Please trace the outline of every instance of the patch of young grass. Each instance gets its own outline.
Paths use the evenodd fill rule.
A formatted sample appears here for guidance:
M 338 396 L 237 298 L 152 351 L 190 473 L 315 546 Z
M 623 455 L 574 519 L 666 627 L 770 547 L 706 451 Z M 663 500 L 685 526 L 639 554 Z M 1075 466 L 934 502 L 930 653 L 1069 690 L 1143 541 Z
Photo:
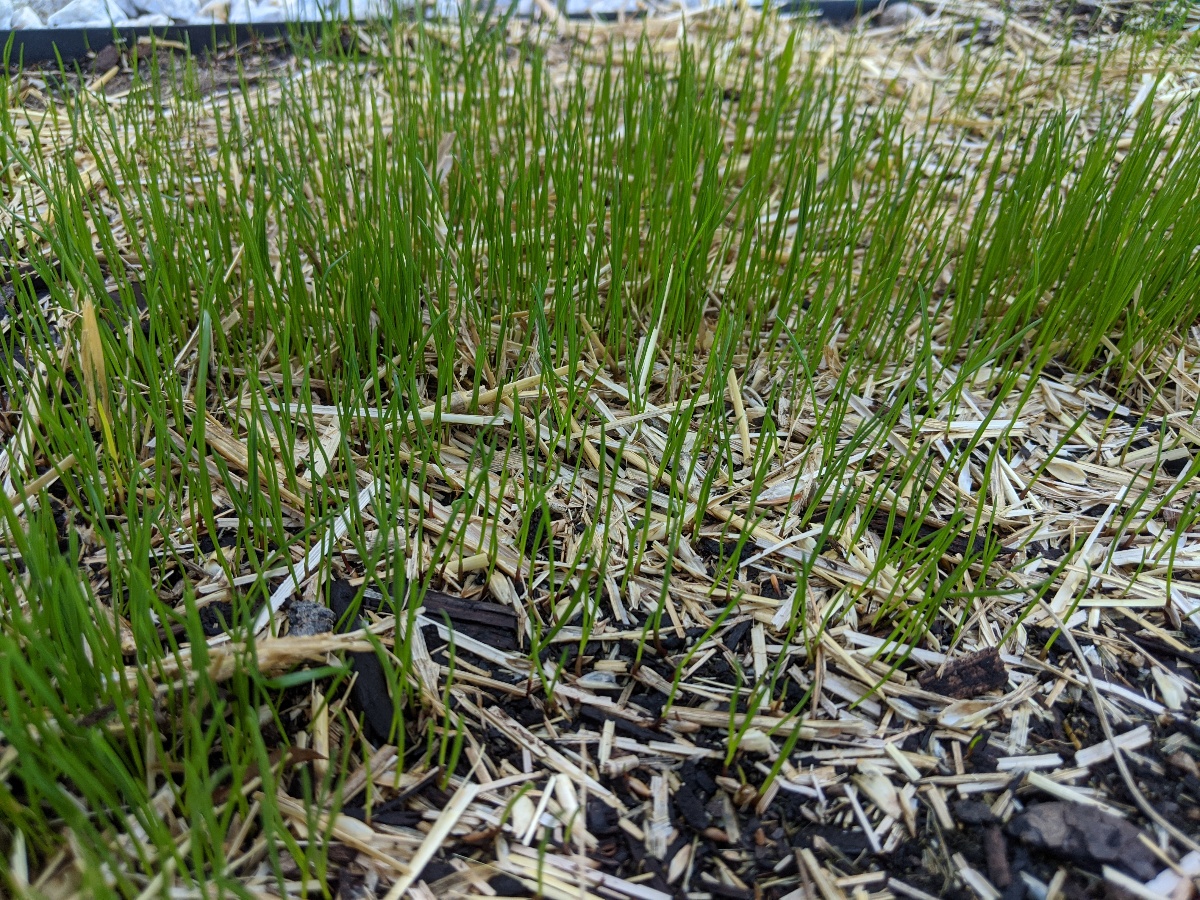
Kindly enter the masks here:
M 534 30 L 420 25 L 368 32 L 350 51 L 301 49 L 286 72 L 201 94 L 193 62 L 137 79 L 118 103 L 81 88 L 50 96 L 37 112 L 14 76 L 0 95 L 10 297 L 0 353 L 6 406 L 0 630 L 0 837 L 10 890 L 25 895 L 40 872 L 97 896 L 137 896 L 175 878 L 189 887 L 244 892 L 253 875 L 284 895 L 325 877 L 327 833 L 346 781 L 372 754 L 326 660 L 293 661 L 315 671 L 282 681 L 256 663 L 255 618 L 286 576 L 319 599 L 334 578 L 381 599 L 373 642 L 396 712 L 397 782 L 408 766 L 438 760 L 444 789 L 468 768 L 469 723 L 455 705 L 456 645 L 445 677 L 430 660 L 416 615 L 427 589 L 471 584 L 516 601 L 531 688 L 556 713 L 557 692 L 622 599 L 637 642 L 632 671 L 652 657 L 682 673 L 738 606 L 748 586 L 737 556 L 787 538 L 797 603 L 781 631 L 785 647 L 816 645 L 822 630 L 861 611 L 902 644 L 914 644 L 934 621 L 1007 589 L 1001 551 L 1034 534 L 999 528 L 992 476 L 1021 446 L 1013 424 L 1050 365 L 1123 391 L 1198 318 L 1199 124 L 1194 107 L 1146 94 L 1133 114 L 1099 80 L 1107 59 L 1064 57 L 1043 67 L 1043 82 L 1087 85 L 1076 112 L 1016 104 L 1027 74 L 964 55 L 942 97 L 886 96 L 854 57 L 826 60 L 811 27 L 732 15 L 664 44 L 647 38 L 564 44 Z M 768 671 L 737 671 L 725 761 L 732 766 L 755 710 L 782 709 L 785 756 L 794 748 L 811 689 L 791 703 L 783 654 Z M 661 649 L 702 538 L 737 546 L 701 588 L 700 643 L 677 655 Z M 326 766 L 292 765 L 279 748 L 305 746 L 317 695 L 333 739 Z M 979 115 L 996 79 L 1012 79 L 1002 127 L 975 132 L 954 123 Z M 348 509 L 346 537 L 307 574 L 300 560 Z M 303 841 L 278 796 L 285 789 L 312 810 Z M 1144 490 L 1124 518 L 1171 503 L 1186 479 L 1165 495 Z M 224 642 L 245 648 L 245 663 L 228 672 L 208 660 Z M 206 634 L 202 614 L 229 602 L 226 632 Z M 852 580 L 825 557 L 857 555 L 863 570 Z M 822 565 L 844 580 L 839 590 L 811 586 Z M 874 544 L 864 536 L 878 516 L 888 523 Z

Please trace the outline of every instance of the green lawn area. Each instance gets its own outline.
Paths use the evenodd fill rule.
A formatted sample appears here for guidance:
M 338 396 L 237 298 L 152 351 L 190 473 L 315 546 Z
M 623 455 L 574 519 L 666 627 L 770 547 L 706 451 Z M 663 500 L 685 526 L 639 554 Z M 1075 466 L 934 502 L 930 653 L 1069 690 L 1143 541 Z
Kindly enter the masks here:
M 112 71 L 14 70 L 0 90 L 0 894 L 23 898 L 525 896 L 560 898 L 1001 896 L 1003 876 L 956 804 L 979 801 L 1003 824 L 1045 796 L 1121 815 L 1160 843 L 1159 859 L 1067 860 L 1004 836 L 1013 872 L 1065 896 L 1141 881 L 1197 846 L 1200 608 L 1200 59 L 1195 22 L 1168 10 L 956 4 L 903 29 L 712 12 L 609 25 L 468 20 L 326 33 L 319 45 L 249 47 L 213 62 L 142 44 Z M 1127 752 L 1088 752 L 1116 734 L 1132 734 Z

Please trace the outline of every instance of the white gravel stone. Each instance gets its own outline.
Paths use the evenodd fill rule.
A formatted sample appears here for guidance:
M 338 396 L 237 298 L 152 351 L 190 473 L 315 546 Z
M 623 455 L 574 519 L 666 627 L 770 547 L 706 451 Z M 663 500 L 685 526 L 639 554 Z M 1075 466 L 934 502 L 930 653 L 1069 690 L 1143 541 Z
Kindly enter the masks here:
M 629 14 L 636 12 L 638 8 L 637 0 L 568 0 L 566 7 L 567 15 L 615 15 L 622 12 Z
M 307 21 L 320 21 L 330 19 L 344 19 L 348 17 L 344 0 L 328 0 L 328 5 L 322 0 L 253 0 L 250 4 L 250 14 L 252 22 Z M 375 12 L 374 18 L 384 14 L 380 12 Z M 390 3 L 386 8 L 390 15 L 391 9 Z
M 287 20 L 287 11 L 283 6 L 270 3 L 257 3 L 251 5 L 251 15 L 250 22 L 259 23 L 281 22 Z
M 221 24 L 228 22 L 229 8 L 229 0 L 210 0 L 198 9 L 197 17 L 200 22 L 206 24 L 210 22 L 215 22 Z
M 31 8 L 27 6 L 23 6 L 16 9 L 12 15 L 11 24 L 11 29 L 41 29 L 45 27 L 45 24 L 40 16 Z
M 515 15 L 518 17 L 526 17 L 531 16 L 537 7 L 533 0 L 515 0 L 516 10 Z M 497 9 L 502 11 L 508 9 L 513 3 L 502 0 L 497 1 Z
M 70 0 L 72 1 L 47 18 L 47 24 L 51 27 L 106 27 L 123 24 L 129 17 L 115 0 Z
M 340 11 L 340 7 L 331 12 L 318 0 L 289 0 L 287 7 L 289 19 L 297 21 L 319 21 L 325 18 L 345 18 Z
M 69 0 L 15 0 L 16 14 L 20 13 L 22 7 L 28 8 L 38 16 L 38 21 L 44 24 L 48 17 L 66 5 Z M 36 27 L 44 27 L 43 24 Z
M 920 9 L 911 3 L 903 2 L 893 2 L 886 5 L 879 14 L 879 23 L 887 27 L 899 27 L 924 20 L 926 16 Z
M 114 24 L 159 27 L 174 24 L 270 23 L 283 21 L 362 20 L 390 17 L 396 9 L 410 7 L 417 0 L 0 0 L 0 29 L 9 22 L 16 29 L 51 27 L 108 27 Z M 591 14 L 609 16 L 622 12 L 633 14 L 643 8 L 642 0 L 566 0 L 566 12 L 576 17 Z M 879 15 L 882 24 L 902 24 L 924 16 L 914 5 L 897 0 Z M 454 17 L 461 2 L 481 6 L 488 0 L 432 0 L 435 14 Z M 517 16 L 535 15 L 539 11 L 535 0 L 497 0 L 496 7 L 503 9 L 515 4 Z M 719 3 L 723 0 L 675 0 L 690 8 L 705 3 Z M 672 0 L 651 0 L 651 5 L 661 5 Z M 759 7 L 764 0 L 748 0 L 752 6 Z
M 342 18 L 371 19 L 390 15 L 394 9 L 391 0 L 342 0 L 334 7 L 333 15 Z M 317 7 L 317 18 L 320 18 L 320 3 L 306 3 L 302 0 L 298 0 L 295 5 L 302 10 L 305 5 Z
M 194 0 L 133 0 L 137 14 L 164 16 L 170 19 L 184 21 L 192 21 L 198 18 L 198 10 L 199 4 Z
M 346 0 L 277 0 L 282 6 L 287 21 L 307 21 L 311 22 L 330 21 L 339 21 L 352 18 Z M 376 12 L 369 16 L 361 16 L 358 18 L 377 18 L 390 17 L 392 8 L 389 4 L 386 12 Z

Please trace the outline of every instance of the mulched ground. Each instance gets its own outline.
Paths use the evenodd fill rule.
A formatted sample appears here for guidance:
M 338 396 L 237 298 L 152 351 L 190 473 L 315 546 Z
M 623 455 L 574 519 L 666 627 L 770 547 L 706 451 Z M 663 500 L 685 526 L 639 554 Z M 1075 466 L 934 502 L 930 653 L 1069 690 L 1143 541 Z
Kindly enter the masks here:
M 1018 587 L 1022 577 L 1067 560 L 1048 597 L 1078 641 L 1140 790 L 1165 819 L 1186 834 L 1200 835 L 1196 664 L 1200 632 L 1188 618 L 1198 593 L 1192 537 L 1176 556 L 1169 587 L 1154 527 L 1113 534 L 1114 514 L 1143 473 L 1137 451 L 1118 453 L 1147 424 L 1138 416 L 1117 425 L 1098 416 L 1078 431 L 1079 453 L 1049 463 L 1018 505 L 998 513 L 1010 531 L 1004 552 L 1013 594 L 970 609 L 943 609 L 918 645 L 894 669 L 878 657 L 893 627 L 865 562 L 901 531 L 874 520 L 856 545 L 825 553 L 815 568 L 808 604 L 793 608 L 797 587 L 785 556 L 804 546 L 768 520 L 740 540 L 735 509 L 714 506 L 691 540 L 680 545 L 658 632 L 643 632 L 655 611 L 655 573 L 666 559 L 645 558 L 626 595 L 610 595 L 586 644 L 577 625 L 567 624 L 542 661 L 564 672 L 548 693 L 530 675 L 526 616 L 555 617 L 543 577 L 511 577 L 523 564 L 503 546 L 492 578 L 446 569 L 446 590 L 422 598 L 417 666 L 429 680 L 414 732 L 443 727 L 441 691 L 466 727 L 463 753 L 445 790 L 438 774 L 388 771 L 396 756 L 382 736 L 393 727 L 393 707 L 376 656 L 356 655 L 357 683 L 344 697 L 370 743 L 381 748 L 345 811 L 407 848 L 431 894 L 483 891 L 573 896 L 581 879 L 603 897 L 956 896 L 969 889 L 982 896 L 1125 897 L 1121 874 L 1144 884 L 1171 865 L 1165 838 L 1138 810 L 1114 766 L 1080 658 Z M 569 555 L 588 497 L 564 495 L 553 510 L 535 515 L 525 549 L 533 572 Z M 1104 399 L 1094 388 L 1075 390 L 1046 378 L 1055 402 L 1021 409 L 1022 432 L 1039 445 L 1050 408 L 1070 418 Z M 364 578 L 353 560 L 335 556 L 327 605 L 343 616 Z M 633 529 L 656 496 L 630 470 L 618 486 Z M 338 872 L 346 891 L 386 883 L 386 873 L 360 855 Z M 394 626 L 392 601 L 366 591 L 363 619 L 386 636 Z M 454 492 L 433 487 L 425 501 L 435 530 Z M 940 566 L 951 570 L 979 541 L 960 534 Z M 753 706 L 753 686 L 780 672 L 768 706 Z M 1017 484 L 1040 456 L 1035 448 L 1011 470 Z M 1037 817 L 1065 811 L 1070 822 L 1053 833 Z M 842 589 L 854 583 L 869 586 L 849 608 Z M 793 642 L 783 641 L 793 614 L 806 619 Z M 762 496 L 797 487 L 784 473 Z M 911 532 L 919 542 L 946 532 L 931 525 Z M 652 452 L 654 427 L 647 426 L 641 451 Z M 731 588 L 740 596 L 729 613 L 722 599 Z M 802 722 L 784 716 L 803 702 Z M 312 704 L 297 696 L 299 718 Z M 288 614 L 307 616 L 304 602 Z
M 800 603 L 793 566 L 805 546 L 785 512 L 797 501 L 795 474 L 785 463 L 767 481 L 784 502 L 752 532 L 745 532 L 734 482 L 676 553 L 676 577 L 662 594 L 663 548 L 655 545 L 622 594 L 610 589 L 587 641 L 570 620 L 541 662 L 564 673 L 549 691 L 530 675 L 530 616 L 555 622 L 557 604 L 544 579 L 552 559 L 570 559 L 595 479 L 532 517 L 527 566 L 503 544 L 492 577 L 447 560 L 441 590 L 422 597 L 414 645 L 423 698 L 397 722 L 379 661 L 350 630 L 366 625 L 390 644 L 414 600 L 366 593 L 354 616 L 347 616 L 366 576 L 351 553 L 332 553 L 330 582 L 298 585 L 282 607 L 292 633 L 264 640 L 258 661 L 281 668 L 349 648 L 356 675 L 353 685 L 325 697 L 323 683 L 284 693 L 291 749 L 281 806 L 298 828 L 308 823 L 296 778 L 344 740 L 364 740 L 374 754 L 350 774 L 341 812 L 329 819 L 330 891 L 340 898 L 394 896 L 399 886 L 419 897 L 504 896 L 671 898 L 1096 897 L 1142 896 L 1119 876 L 1145 884 L 1176 863 L 1179 849 L 1139 810 L 1105 745 L 1102 714 L 1121 738 L 1138 788 L 1167 822 L 1200 839 L 1200 646 L 1197 535 L 1186 536 L 1169 567 L 1159 540 L 1181 504 L 1154 505 L 1194 459 L 1199 335 L 1193 332 L 1155 361 L 1169 388 L 1137 410 L 1128 396 L 1058 371 L 1019 415 L 1024 442 L 991 496 L 1004 539 L 1009 594 L 940 613 L 911 652 L 879 656 L 896 623 L 883 607 L 891 587 L 869 574 L 872 555 L 900 536 L 900 524 L 872 521 L 859 538 L 824 554 Z M 233 535 L 233 530 L 173 548 L 190 563 L 162 580 L 169 586 L 190 578 L 206 601 L 201 614 L 218 660 L 238 595 L 203 566 Z M 463 750 L 452 772 L 402 762 L 387 737 L 396 723 L 418 738 L 453 720 L 463 723 Z M 663 505 L 658 485 L 635 463 L 623 466 L 617 484 L 628 534 Z M 1046 599 L 1083 648 L 1083 661 L 1029 600 L 1029 585 L 1067 559 Z M 133 82 L 113 52 L 89 64 L 92 88 L 116 97 Z M 232 871 L 265 892 L 278 885 L 255 874 L 262 850 L 251 840 L 228 849 Z M 772 378 L 745 360 L 740 403 L 753 426 Z M 1150 527 L 1117 530 L 1130 484 L 1149 491 Z M 318 698 L 349 709 L 360 734 L 346 735 L 309 719 Z M 236 82 L 237 64 L 227 55 L 200 65 L 203 88 L 218 91 Z M 630 437 L 629 452 L 653 462 L 663 433 L 653 418 Z M 424 501 L 435 531 L 455 493 L 435 479 Z M 597 387 L 615 431 L 631 413 L 618 393 Z M 939 567 L 953 568 L 981 538 L 957 533 Z M 941 512 L 907 539 L 931 540 L 951 527 L 948 501 Z M 287 50 L 272 44 L 249 59 L 262 72 L 287 64 Z M 1048 463 L 1064 424 L 1090 412 L 1090 423 Z M 1078 34 L 1119 27 L 1122 12 L 1105 5 Z M 72 520 L 65 491 L 51 487 L 65 546 Z M 962 438 L 979 422 L 947 422 L 929 445 Z M 801 409 L 778 420 L 803 437 L 814 420 Z M 754 690 L 774 670 L 781 675 L 769 702 L 756 706 Z M 1083 665 L 1102 687 L 1103 709 L 1096 709 Z M 818 396 L 833 389 L 828 360 L 814 388 Z M 1162 485 L 1143 484 L 1150 463 L 1161 466 Z M 794 614 L 806 620 L 795 640 L 784 641 Z M 104 580 L 85 542 L 80 563 Z M 862 397 L 864 417 L 888 400 Z M 173 71 L 173 51 L 159 51 L 158 66 Z M 614 585 L 629 560 L 612 556 Z M 507 510 L 512 540 L 523 510 Z M 312 604 L 333 609 L 344 634 Z M 1172 410 L 1155 407 L 1162 395 L 1176 398 Z M 1184 878 L 1171 896 L 1191 896 Z M 1171 451 L 1155 456 L 1164 432 Z M 847 606 L 847 585 L 863 588 Z

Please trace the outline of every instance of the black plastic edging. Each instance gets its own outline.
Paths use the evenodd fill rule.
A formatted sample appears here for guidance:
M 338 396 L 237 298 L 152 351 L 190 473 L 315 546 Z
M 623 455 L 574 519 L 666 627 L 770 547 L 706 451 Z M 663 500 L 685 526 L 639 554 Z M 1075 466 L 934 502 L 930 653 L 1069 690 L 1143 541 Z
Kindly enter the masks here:
M 67 63 L 83 59 L 89 52 L 98 51 L 114 43 L 129 46 L 144 38 L 154 38 L 186 44 L 194 54 L 214 48 L 251 40 L 303 34 L 312 36 L 328 26 L 324 23 L 292 22 L 254 24 L 200 25 L 154 27 L 74 28 L 0 30 L 0 53 L 12 41 L 8 59 L 12 65 L 61 61 Z M 879 7 L 880 0 L 818 0 L 808 3 L 802 1 L 780 4 L 782 11 L 797 12 L 808 9 L 828 20 L 841 22 Z M 586 21 L 591 16 L 576 16 Z M 615 19 L 615 15 L 600 18 Z
M 68 63 L 82 59 L 90 52 L 98 51 L 116 42 L 129 47 L 144 38 L 155 38 L 185 44 L 194 53 L 201 53 L 212 48 L 254 39 L 267 39 L 284 35 L 315 31 L 320 26 L 283 22 L 248 25 L 199 25 L 152 27 L 142 26 L 107 28 L 68 28 L 9 30 L 0 31 L 0 51 L 12 40 L 8 58 L 10 65 L 63 61 Z

